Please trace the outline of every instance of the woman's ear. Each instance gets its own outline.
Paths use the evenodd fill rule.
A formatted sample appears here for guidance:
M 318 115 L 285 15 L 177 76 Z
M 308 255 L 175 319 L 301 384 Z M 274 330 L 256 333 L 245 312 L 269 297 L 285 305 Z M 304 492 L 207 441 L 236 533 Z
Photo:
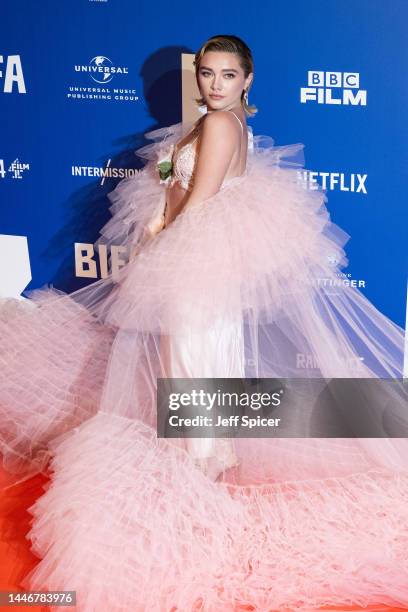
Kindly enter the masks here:
M 250 73 L 246 79 L 245 82 L 245 90 L 246 88 L 247 92 L 252 84 L 253 80 L 253 73 Z

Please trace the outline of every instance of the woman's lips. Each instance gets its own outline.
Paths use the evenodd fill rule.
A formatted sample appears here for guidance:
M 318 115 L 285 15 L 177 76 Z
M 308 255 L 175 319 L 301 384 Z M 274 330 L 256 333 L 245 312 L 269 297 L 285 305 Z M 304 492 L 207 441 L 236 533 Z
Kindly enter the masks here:
M 210 94 L 210 98 L 216 99 L 220 99 L 224 98 L 224 96 L 216 95 L 214 95 Z

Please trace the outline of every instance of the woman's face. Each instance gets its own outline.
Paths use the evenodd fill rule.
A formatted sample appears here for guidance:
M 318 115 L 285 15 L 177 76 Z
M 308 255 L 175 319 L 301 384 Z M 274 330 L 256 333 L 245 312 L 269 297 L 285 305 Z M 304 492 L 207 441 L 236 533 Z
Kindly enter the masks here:
M 253 78 L 253 72 L 245 78 L 244 72 L 240 65 L 238 56 L 234 53 L 215 51 L 208 51 L 202 56 L 197 78 L 201 95 L 204 99 L 208 110 L 229 110 L 241 105 L 241 95 L 243 90 L 248 88 Z

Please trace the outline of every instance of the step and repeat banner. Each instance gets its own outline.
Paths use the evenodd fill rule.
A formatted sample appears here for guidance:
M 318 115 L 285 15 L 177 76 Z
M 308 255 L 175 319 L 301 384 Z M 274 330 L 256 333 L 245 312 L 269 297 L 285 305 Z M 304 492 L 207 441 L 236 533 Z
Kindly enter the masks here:
M 133 151 L 148 143 L 143 134 L 150 130 L 175 123 L 194 113 L 192 55 L 207 38 L 216 34 L 237 34 L 252 48 L 255 64 L 255 76 L 249 99 L 260 111 L 247 121 L 254 133 L 271 135 L 277 145 L 301 142 L 305 143 L 306 177 L 311 190 L 318 183 L 327 190 L 328 208 L 334 222 L 340 225 L 351 237 L 346 247 L 349 264 L 337 281 L 358 287 L 379 309 L 404 328 L 407 310 L 407 253 L 408 81 L 406 77 L 408 2 L 399 0 L 276 0 L 249 3 L 226 0 L 212 5 L 181 0 L 173 4 L 163 0 L 0 0 L 0 293 L 5 297 L 48 284 L 69 292 L 102 277 L 123 260 L 123 245 L 113 245 L 99 254 L 92 246 L 110 216 L 108 195 L 123 178 L 132 176 L 141 166 Z

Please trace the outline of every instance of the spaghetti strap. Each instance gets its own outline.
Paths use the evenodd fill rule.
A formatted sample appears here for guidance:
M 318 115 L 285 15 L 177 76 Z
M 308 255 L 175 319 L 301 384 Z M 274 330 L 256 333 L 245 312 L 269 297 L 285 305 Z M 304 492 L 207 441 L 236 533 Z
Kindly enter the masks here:
M 236 117 L 240 124 L 242 129 L 243 132 L 244 130 L 244 128 L 242 123 L 238 116 L 234 113 L 235 112 L 231 110 L 230 112 Z

